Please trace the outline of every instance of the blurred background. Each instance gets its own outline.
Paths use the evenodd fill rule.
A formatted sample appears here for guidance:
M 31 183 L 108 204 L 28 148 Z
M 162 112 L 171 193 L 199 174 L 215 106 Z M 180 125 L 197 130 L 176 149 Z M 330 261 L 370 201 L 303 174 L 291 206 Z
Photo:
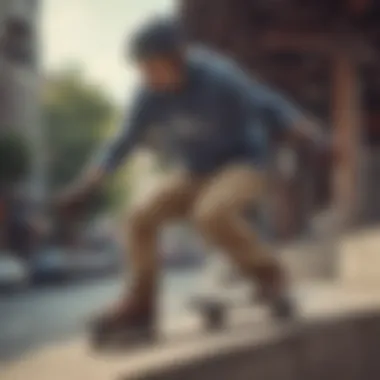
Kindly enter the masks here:
M 369 0 L 216 0 L 0 0 L 1 41 L 0 49 L 0 360 L 10 360 L 43 345 L 73 336 L 83 331 L 85 322 L 89 315 L 117 296 L 120 280 L 119 271 L 124 265 L 118 222 L 132 199 L 147 189 L 164 168 L 150 151 L 141 151 L 120 171 L 83 218 L 68 226 L 59 223 L 46 206 L 50 197 L 79 175 L 92 155 L 116 130 L 136 82 L 135 72 L 123 58 L 123 51 L 128 35 L 138 23 L 155 13 L 179 13 L 193 41 L 203 43 L 235 58 L 248 70 L 281 90 L 320 120 L 327 131 L 337 138 L 343 150 L 343 158 L 335 165 L 321 169 L 301 146 L 295 151 L 288 148 L 284 142 L 273 139 L 272 183 L 265 207 L 265 233 L 278 244 L 313 234 L 312 216 L 333 208 L 344 228 L 356 228 L 378 222 L 380 217 L 380 125 L 380 4 Z M 166 295 L 165 307 L 172 313 L 180 313 L 182 300 L 191 293 L 205 257 L 201 243 L 185 224 L 166 231 L 162 243 L 162 255 L 165 269 L 164 291 Z

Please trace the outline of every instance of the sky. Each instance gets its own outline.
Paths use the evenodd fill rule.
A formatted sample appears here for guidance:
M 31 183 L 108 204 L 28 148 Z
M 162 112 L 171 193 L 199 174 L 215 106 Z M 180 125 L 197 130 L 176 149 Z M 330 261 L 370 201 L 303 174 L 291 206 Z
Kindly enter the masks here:
M 126 65 L 122 55 L 126 40 L 130 34 L 139 23 L 155 14 L 167 14 L 175 9 L 175 0 L 42 0 L 42 17 L 41 30 L 43 53 L 43 67 L 46 72 L 54 71 L 70 66 L 79 66 L 90 80 L 101 85 L 117 103 L 121 104 L 127 101 L 136 82 L 136 74 L 131 66 Z

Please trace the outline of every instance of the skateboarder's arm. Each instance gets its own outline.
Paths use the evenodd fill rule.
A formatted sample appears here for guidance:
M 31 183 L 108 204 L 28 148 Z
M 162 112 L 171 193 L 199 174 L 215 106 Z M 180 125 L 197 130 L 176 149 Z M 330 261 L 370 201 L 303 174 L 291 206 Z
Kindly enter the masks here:
M 141 138 L 145 133 L 152 115 L 154 105 L 151 96 L 144 91 L 141 91 L 136 97 L 130 111 L 126 116 L 119 132 L 111 141 L 107 143 L 105 148 L 97 155 L 91 167 L 91 171 L 101 172 L 105 175 L 114 172 L 130 154 L 135 147 L 140 143 Z
M 304 114 L 302 110 L 294 104 L 285 96 L 266 85 L 259 82 L 254 82 L 250 90 L 250 99 L 253 107 L 266 124 L 277 133 L 281 133 L 281 134 L 289 132 L 298 122 L 304 118 Z
M 289 99 L 280 93 L 263 84 L 255 83 L 251 92 L 251 96 L 255 104 L 258 105 L 259 112 L 272 128 L 278 133 L 282 134 L 285 138 L 298 143 L 305 144 L 309 143 L 318 144 L 325 140 L 325 135 L 320 125 Z
M 73 184 L 67 192 L 72 193 L 85 192 L 89 189 L 96 187 L 102 183 L 106 177 L 117 169 L 128 156 L 139 142 L 147 127 L 152 113 L 151 97 L 144 91 L 140 91 L 133 102 L 130 112 L 128 112 L 121 126 L 120 130 L 113 139 L 107 143 L 105 147 L 98 152 L 75 184 Z

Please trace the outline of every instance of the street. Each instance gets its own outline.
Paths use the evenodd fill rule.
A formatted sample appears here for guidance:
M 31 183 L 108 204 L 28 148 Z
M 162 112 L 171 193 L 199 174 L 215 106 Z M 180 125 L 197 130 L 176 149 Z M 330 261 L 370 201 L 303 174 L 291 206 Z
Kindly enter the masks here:
M 94 280 L 75 284 L 57 285 L 53 287 L 38 288 L 22 293 L 10 295 L 0 295 L 0 361 L 6 361 L 16 359 L 22 355 L 49 344 L 72 338 L 85 332 L 86 323 L 91 316 L 116 299 L 121 290 L 121 278 L 113 278 Z M 165 274 L 162 288 L 164 312 L 177 315 L 185 312 L 184 308 L 188 296 L 192 293 L 197 282 L 195 273 L 190 271 L 179 271 Z

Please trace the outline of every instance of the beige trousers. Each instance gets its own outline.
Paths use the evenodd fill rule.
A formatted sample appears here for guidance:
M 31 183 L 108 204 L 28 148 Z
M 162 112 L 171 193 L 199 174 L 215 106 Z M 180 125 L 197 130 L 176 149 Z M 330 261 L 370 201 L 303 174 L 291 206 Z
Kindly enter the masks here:
M 158 273 L 157 237 L 162 226 L 169 222 L 185 218 L 191 220 L 196 228 L 210 245 L 221 249 L 228 254 L 230 259 L 244 275 L 252 276 L 256 267 L 264 261 L 272 260 L 269 255 L 265 254 L 264 249 L 259 243 L 257 235 L 249 222 L 244 216 L 245 211 L 255 205 L 260 199 L 265 189 L 265 183 L 264 174 L 247 165 L 237 164 L 226 167 L 212 175 L 201 177 L 197 177 L 181 172 L 173 173 L 163 179 L 157 187 L 152 188 L 142 200 L 133 207 L 127 222 L 128 232 L 127 237 L 128 249 L 135 277 L 136 293 L 146 292 L 146 296 L 154 294 Z

